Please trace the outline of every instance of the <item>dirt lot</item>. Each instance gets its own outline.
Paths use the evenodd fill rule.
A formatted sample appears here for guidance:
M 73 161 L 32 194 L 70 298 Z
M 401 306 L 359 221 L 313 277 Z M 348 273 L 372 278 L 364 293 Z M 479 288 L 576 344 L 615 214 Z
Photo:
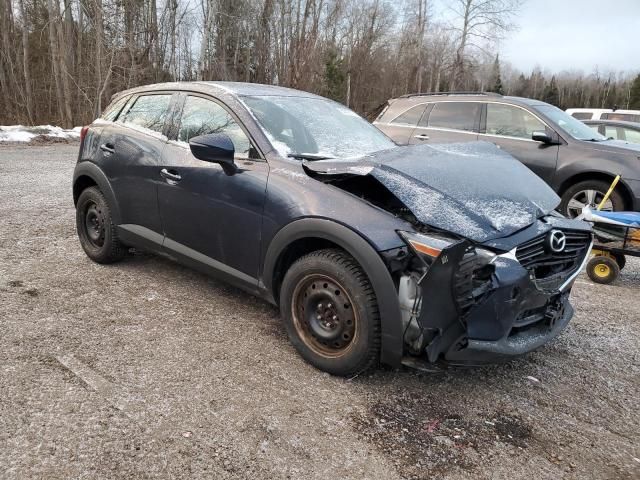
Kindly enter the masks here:
M 448 478 L 452 479 L 499 478 L 640 478 L 640 262 L 630 261 L 619 283 L 599 288 L 581 276 L 572 294 L 577 313 L 569 329 L 556 341 L 525 358 L 506 365 L 471 370 L 453 369 L 438 374 L 384 370 L 350 380 L 329 377 L 305 364 L 290 347 L 273 306 L 158 257 L 137 254 L 114 266 L 100 266 L 89 261 L 76 241 L 70 183 L 77 150 L 72 144 L 0 148 L 0 478 Z

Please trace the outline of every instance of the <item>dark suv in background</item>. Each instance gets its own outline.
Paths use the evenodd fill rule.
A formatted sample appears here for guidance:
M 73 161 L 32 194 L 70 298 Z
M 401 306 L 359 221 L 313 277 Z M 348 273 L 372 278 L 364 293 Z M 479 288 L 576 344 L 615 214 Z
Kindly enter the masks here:
M 595 206 L 599 204 L 617 173 L 623 178 L 603 210 L 640 210 L 640 146 L 609 139 L 556 107 L 537 100 L 484 93 L 438 93 L 409 95 L 390 100 L 374 124 L 400 145 L 430 143 L 467 142 L 481 140 L 492 142 L 518 159 L 548 183 L 561 197 L 560 211 L 571 218 L 577 216 L 585 205 Z

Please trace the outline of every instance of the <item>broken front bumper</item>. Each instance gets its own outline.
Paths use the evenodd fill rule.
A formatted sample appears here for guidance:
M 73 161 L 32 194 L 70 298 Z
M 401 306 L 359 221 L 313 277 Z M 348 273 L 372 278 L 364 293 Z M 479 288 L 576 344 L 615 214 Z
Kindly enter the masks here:
M 574 312 L 569 302 L 569 295 L 573 282 L 588 258 L 589 247 L 582 252 L 574 268 L 545 278 L 536 278 L 534 270 L 523 266 L 516 257 L 515 252 L 498 256 L 482 266 L 484 273 L 480 281 L 476 277 L 478 266 L 471 254 L 473 250 L 467 242 L 461 242 L 450 247 L 442 252 L 419 282 L 422 293 L 421 307 L 417 320 L 421 333 L 421 349 L 432 363 L 441 359 L 454 364 L 480 364 L 494 362 L 525 354 L 547 343 L 559 335 L 568 324 Z M 451 290 L 442 287 L 451 284 Z

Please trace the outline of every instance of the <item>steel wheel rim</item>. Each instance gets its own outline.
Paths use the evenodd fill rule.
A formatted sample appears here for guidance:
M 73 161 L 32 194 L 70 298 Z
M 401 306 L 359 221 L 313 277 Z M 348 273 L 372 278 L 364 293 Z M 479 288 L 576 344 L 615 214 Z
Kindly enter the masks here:
M 102 211 L 95 202 L 90 202 L 85 209 L 84 224 L 85 233 L 88 240 L 94 247 L 99 248 L 104 245 L 105 233 L 104 217 Z
M 593 189 L 586 189 L 578 192 L 572 196 L 567 205 L 567 213 L 570 218 L 574 218 L 580 215 L 584 207 L 588 206 L 593 209 L 596 209 L 604 197 L 606 193 Z M 604 211 L 613 211 L 613 204 L 610 198 L 608 199 L 603 206 L 601 210 Z
M 336 280 L 328 276 L 320 274 L 309 274 L 298 283 L 293 293 L 292 302 L 292 316 L 295 329 L 299 336 L 314 353 L 327 358 L 335 358 L 345 355 L 354 345 L 358 335 L 359 328 L 358 313 L 353 307 L 353 303 L 345 288 Z

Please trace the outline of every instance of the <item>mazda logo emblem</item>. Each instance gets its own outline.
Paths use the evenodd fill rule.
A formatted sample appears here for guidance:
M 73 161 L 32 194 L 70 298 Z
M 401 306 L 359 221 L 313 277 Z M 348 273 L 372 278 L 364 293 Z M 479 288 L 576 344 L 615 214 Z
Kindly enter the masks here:
M 559 253 L 563 252 L 566 246 L 566 236 L 562 231 L 558 230 L 552 230 L 549 234 L 547 238 L 547 245 L 548 249 L 552 252 Z

